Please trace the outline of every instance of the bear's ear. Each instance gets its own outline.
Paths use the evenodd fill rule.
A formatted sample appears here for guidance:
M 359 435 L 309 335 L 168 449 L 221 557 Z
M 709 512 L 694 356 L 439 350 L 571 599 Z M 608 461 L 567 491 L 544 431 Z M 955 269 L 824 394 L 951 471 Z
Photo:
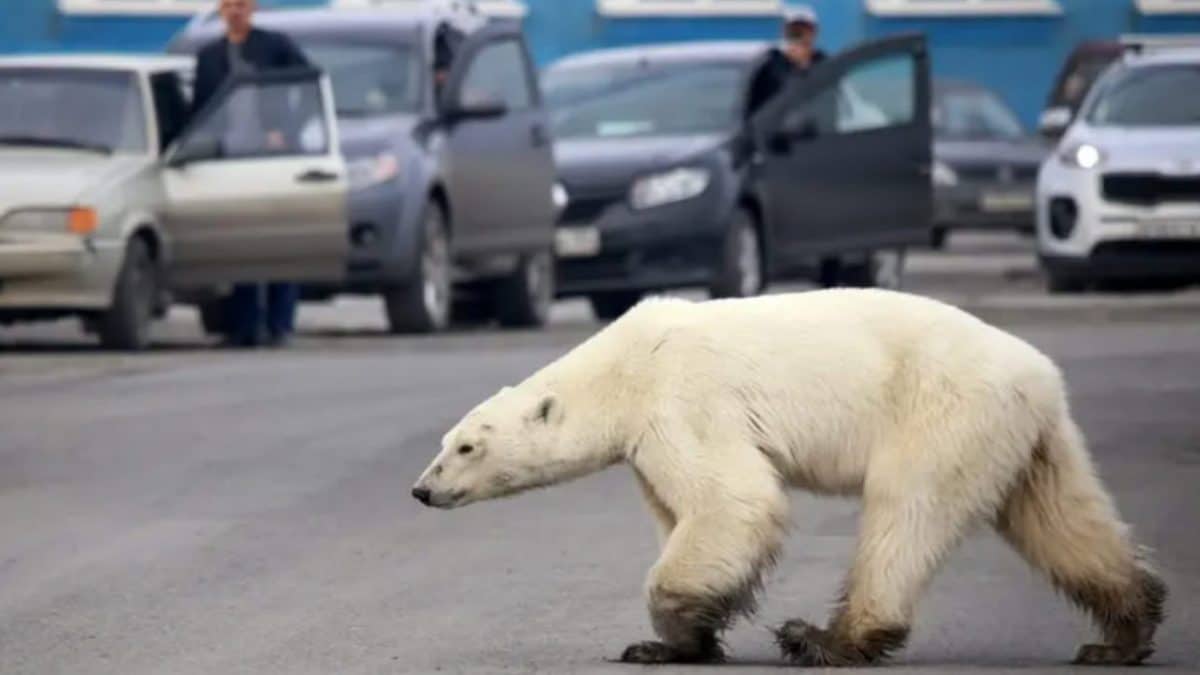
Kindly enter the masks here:
M 555 396 L 551 394 L 543 397 L 538 403 L 531 418 L 533 422 L 544 423 L 548 423 L 553 419 L 557 418 L 559 414 L 559 404 Z

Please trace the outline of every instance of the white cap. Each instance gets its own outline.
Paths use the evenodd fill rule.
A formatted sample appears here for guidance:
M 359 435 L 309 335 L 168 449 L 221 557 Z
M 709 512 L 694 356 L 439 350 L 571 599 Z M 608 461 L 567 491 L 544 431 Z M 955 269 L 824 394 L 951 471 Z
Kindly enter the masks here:
M 815 27 L 819 25 L 819 19 L 817 13 L 811 6 L 805 5 L 788 5 L 783 12 L 783 20 L 785 24 L 800 23 L 805 23 Z

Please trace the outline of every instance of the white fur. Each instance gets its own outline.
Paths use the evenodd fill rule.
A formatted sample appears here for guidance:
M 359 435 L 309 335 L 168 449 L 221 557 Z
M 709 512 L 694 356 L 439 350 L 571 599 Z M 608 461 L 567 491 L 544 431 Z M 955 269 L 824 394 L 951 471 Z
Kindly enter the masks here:
M 1028 344 L 944 303 L 903 293 L 846 289 L 696 303 L 675 299 L 648 299 L 558 360 L 480 405 L 445 435 L 443 449 L 418 483 L 434 491 L 435 505 L 456 506 L 575 478 L 622 461 L 633 467 L 662 534 L 663 552 L 647 579 L 655 628 L 665 642 L 689 649 L 686 623 L 674 604 L 660 599 L 732 597 L 734 611 L 753 607 L 745 596 L 777 555 L 786 525 L 788 486 L 828 495 L 862 495 L 861 541 L 845 588 L 846 597 L 829 630 L 852 642 L 880 628 L 909 626 L 918 596 L 943 558 L 972 527 L 1009 513 L 1001 532 L 1070 593 L 1068 577 L 1125 591 L 1139 568 L 1136 554 L 1094 472 L 1069 412 L 1062 376 L 1052 361 Z M 1060 487 L 1048 488 L 1035 477 L 1037 449 Z M 1029 509 L 1031 492 L 1054 508 Z M 1065 547 L 1052 538 L 1075 536 Z M 468 455 L 457 454 L 465 443 L 475 449 Z

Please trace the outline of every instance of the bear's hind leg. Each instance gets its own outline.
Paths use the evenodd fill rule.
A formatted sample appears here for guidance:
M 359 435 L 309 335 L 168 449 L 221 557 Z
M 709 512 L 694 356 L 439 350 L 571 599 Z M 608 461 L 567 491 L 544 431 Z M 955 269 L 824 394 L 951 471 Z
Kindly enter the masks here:
M 1101 631 L 1104 643 L 1085 645 L 1079 649 L 1074 662 L 1085 665 L 1132 665 L 1141 663 L 1153 653 L 1155 632 L 1163 618 L 1163 607 L 1167 593 L 1166 586 L 1134 544 L 1097 476 L 1085 451 L 1082 436 L 1071 420 L 1065 419 L 1036 448 L 1030 466 L 1002 510 L 996 526 L 999 532 L 1031 565 L 1045 573 L 1053 584 L 1077 605 L 1089 612 Z
M 621 661 L 635 663 L 684 663 L 719 662 L 725 658 L 718 636 L 738 614 L 751 614 L 755 608 L 755 594 L 763 574 L 777 557 L 783 532 L 784 515 L 769 507 L 760 514 L 746 513 L 743 505 L 728 512 L 689 516 L 680 520 L 669 536 L 661 558 L 651 572 L 648 584 L 648 602 L 653 628 L 661 641 L 635 643 L 622 653 Z
M 883 495 L 865 496 L 860 536 L 854 564 L 844 586 L 842 597 L 826 629 L 820 628 L 798 618 L 788 621 L 776 631 L 776 639 L 785 657 L 795 664 L 810 667 L 845 667 L 875 665 L 906 645 L 916 600 L 945 557 L 960 540 L 971 518 L 970 510 L 949 510 L 945 504 L 920 496 L 890 498 Z

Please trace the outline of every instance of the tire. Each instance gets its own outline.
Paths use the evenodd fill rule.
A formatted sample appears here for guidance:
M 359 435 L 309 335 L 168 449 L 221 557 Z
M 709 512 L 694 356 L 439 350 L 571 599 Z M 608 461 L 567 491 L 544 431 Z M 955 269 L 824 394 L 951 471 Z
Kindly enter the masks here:
M 709 288 L 709 295 L 713 298 L 728 298 L 751 297 L 759 294 L 765 289 L 765 266 L 763 260 L 763 250 L 755 217 L 745 208 L 738 208 L 733 214 L 730 225 L 725 235 L 719 268 Z
M 1046 276 L 1047 286 L 1047 291 L 1052 294 L 1079 294 L 1085 292 L 1089 285 L 1085 279 L 1075 276 L 1069 276 L 1047 272 Z
M 436 333 L 446 329 L 450 321 L 452 297 L 450 248 L 443 209 L 432 201 L 426 208 L 420 242 L 421 253 L 415 278 L 403 286 L 386 288 L 383 293 L 386 317 L 392 334 Z
M 930 248 L 937 250 L 941 250 L 945 248 L 949 233 L 946 227 L 936 227 L 931 231 L 930 242 Z
M 589 294 L 589 301 L 594 315 L 601 320 L 616 320 L 639 302 L 642 297 L 642 291 L 611 291 Z
M 103 348 L 124 351 L 142 351 L 150 344 L 151 326 L 156 305 L 159 300 L 159 270 L 146 240 L 140 237 L 133 237 L 127 244 L 123 262 L 114 291 L 112 306 L 99 316 L 96 325 L 100 343 Z
M 198 312 L 201 326 L 205 334 L 211 336 L 224 336 L 228 329 L 226 305 L 226 298 L 222 297 L 206 300 L 197 305 Z
M 515 272 L 497 285 L 495 312 L 501 326 L 511 328 L 541 327 L 547 323 L 555 295 L 555 271 L 554 258 L 548 250 L 522 256 Z
M 904 247 L 890 250 L 878 251 L 870 254 L 863 260 L 850 262 L 840 259 L 826 259 L 822 261 L 820 275 L 820 284 L 825 287 L 877 288 L 891 290 L 901 290 L 903 286 L 905 265 L 907 256 Z

